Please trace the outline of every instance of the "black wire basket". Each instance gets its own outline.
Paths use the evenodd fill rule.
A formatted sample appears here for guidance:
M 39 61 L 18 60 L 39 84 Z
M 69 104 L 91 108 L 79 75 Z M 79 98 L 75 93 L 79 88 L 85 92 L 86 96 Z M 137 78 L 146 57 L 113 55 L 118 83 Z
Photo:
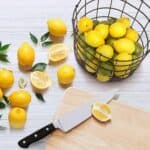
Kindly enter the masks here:
M 74 50 L 76 58 L 78 62 L 85 70 L 98 78 L 99 78 L 99 74 L 102 81 L 106 81 L 119 80 L 126 78 L 133 74 L 133 73 L 139 66 L 144 59 L 150 51 L 150 39 L 148 36 L 148 31 L 147 33 L 148 27 L 150 30 L 150 21 L 149 17 L 150 11 L 150 7 L 148 3 L 149 0 L 147 0 L 147 2 L 143 0 L 137 0 L 135 6 L 135 1 L 131 0 L 79 0 L 79 1 L 75 7 L 72 18 L 73 31 L 74 41 Z M 131 21 L 131 27 L 138 31 L 139 31 L 139 35 L 138 42 L 142 46 L 143 50 L 140 56 L 132 58 L 132 60 L 128 61 L 122 61 L 116 60 L 116 63 L 114 63 L 114 60 L 108 60 L 107 62 L 103 62 L 99 59 L 97 59 L 96 55 L 101 55 L 98 57 L 107 57 L 97 53 L 96 51 L 86 44 L 85 40 L 83 39 L 81 35 L 78 31 L 77 24 L 78 20 L 85 16 L 86 16 L 90 18 L 96 22 L 97 21 L 108 20 L 114 20 L 117 18 L 124 17 L 128 17 Z M 120 63 L 120 62 L 124 62 L 125 63 Z M 118 70 L 115 68 L 119 68 Z

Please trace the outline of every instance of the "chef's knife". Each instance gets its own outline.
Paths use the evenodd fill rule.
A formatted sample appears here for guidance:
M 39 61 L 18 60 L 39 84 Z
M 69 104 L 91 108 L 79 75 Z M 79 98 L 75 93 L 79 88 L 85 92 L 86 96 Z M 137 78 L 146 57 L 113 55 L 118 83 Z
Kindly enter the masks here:
M 24 148 L 28 148 L 29 145 L 45 137 L 57 129 L 59 129 L 64 132 L 68 132 L 69 131 L 78 125 L 82 123 L 91 117 L 91 107 L 94 101 L 96 100 L 92 100 L 92 101 L 86 103 L 74 110 L 66 114 L 62 117 L 55 121 L 49 124 L 35 132 L 19 141 L 18 143 L 20 147 Z M 115 94 L 117 95 L 110 96 L 112 97 L 107 100 L 107 103 L 111 101 L 112 100 L 117 100 L 119 96 L 119 95 Z

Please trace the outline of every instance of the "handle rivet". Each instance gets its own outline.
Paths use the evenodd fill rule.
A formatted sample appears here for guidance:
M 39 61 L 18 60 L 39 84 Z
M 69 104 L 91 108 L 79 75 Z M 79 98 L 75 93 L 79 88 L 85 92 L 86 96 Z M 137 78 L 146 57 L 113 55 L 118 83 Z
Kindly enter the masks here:
M 37 138 L 39 136 L 36 134 L 34 134 L 34 137 Z
M 46 131 L 49 131 L 49 128 L 47 126 Z
M 26 141 L 24 140 L 21 142 L 24 144 L 26 144 Z

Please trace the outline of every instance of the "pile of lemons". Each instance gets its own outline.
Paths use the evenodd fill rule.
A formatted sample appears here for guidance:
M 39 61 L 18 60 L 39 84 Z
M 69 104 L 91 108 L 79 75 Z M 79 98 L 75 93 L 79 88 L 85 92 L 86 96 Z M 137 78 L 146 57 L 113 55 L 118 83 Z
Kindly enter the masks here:
M 123 17 L 116 19 L 117 18 L 112 18 L 105 21 L 103 21 L 93 20 L 87 17 L 81 17 L 77 24 L 78 30 L 78 35 L 76 47 L 77 47 L 77 55 L 78 59 L 83 61 L 85 65 L 85 69 L 89 72 L 95 74 L 96 72 L 97 79 L 104 82 L 109 80 L 114 76 L 118 78 L 125 78 L 129 76 L 132 70 L 133 71 L 138 66 L 139 62 L 137 58 L 141 56 L 143 52 L 143 48 L 138 41 L 139 37 L 139 35 L 137 31 L 131 27 L 131 21 L 129 18 Z

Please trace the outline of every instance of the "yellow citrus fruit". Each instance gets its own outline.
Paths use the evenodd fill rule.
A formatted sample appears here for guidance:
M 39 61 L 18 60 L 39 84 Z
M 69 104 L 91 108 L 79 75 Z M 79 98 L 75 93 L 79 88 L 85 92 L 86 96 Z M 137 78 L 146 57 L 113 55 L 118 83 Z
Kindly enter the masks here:
M 94 47 L 98 47 L 104 44 L 105 43 L 104 38 L 100 36 L 98 32 L 94 30 L 92 30 L 90 31 L 85 33 L 85 40 L 88 45 Z
M 2 100 L 3 96 L 3 92 L 1 88 L 0 89 L 0 102 Z
M 63 65 L 59 67 L 57 73 L 58 80 L 60 84 L 65 84 L 63 85 L 71 84 L 75 77 L 75 70 L 73 66 L 69 65 Z
M 126 28 L 123 24 L 119 22 L 116 22 L 112 24 L 109 29 L 109 32 L 112 37 L 117 38 L 123 37 L 126 33 Z
M 123 38 L 119 39 L 115 41 L 114 40 L 114 44 L 113 42 L 115 50 L 119 53 L 125 53 L 132 54 L 135 50 L 135 43 L 127 38 Z
M 109 45 L 103 45 L 99 47 L 96 49 L 97 54 L 96 52 L 96 57 L 100 60 L 105 62 L 106 61 L 107 61 L 113 57 L 114 53 L 113 48 Z
M 62 19 L 58 18 L 51 18 L 53 19 L 49 19 L 47 23 L 48 25 L 48 29 L 51 35 L 55 36 L 56 37 L 63 37 L 67 32 L 67 28 L 66 24 Z
M 31 96 L 29 92 L 25 90 L 21 90 L 23 89 L 12 92 L 8 98 L 11 106 L 14 107 L 19 107 L 24 108 L 28 107 L 28 106 L 31 101 Z
M 104 37 L 102 38 L 106 39 L 109 33 L 109 25 L 103 24 L 98 24 L 95 28 L 95 29 L 99 34 L 99 36 Z
M 111 110 L 108 104 L 103 104 L 99 102 L 95 102 L 92 106 L 92 115 L 98 120 L 102 122 L 105 122 L 110 120 L 111 118 Z
M 138 37 L 138 32 L 131 28 L 127 29 L 127 31 L 125 37 L 133 41 L 134 42 L 136 42 L 137 41 L 139 36 Z
M 96 79 L 102 82 L 106 82 L 110 80 L 112 78 L 108 76 L 101 73 L 97 73 L 96 77 L 98 78 Z
M 93 73 L 95 73 L 97 70 L 98 65 L 98 61 L 96 59 L 90 60 L 87 59 L 86 61 L 85 68 L 88 72 Z
M 117 21 L 121 23 L 127 28 L 129 28 L 131 24 L 131 22 L 129 18 L 125 17 L 122 17 L 117 20 Z
M 79 32 L 82 33 L 87 31 L 92 30 L 93 26 L 93 23 L 92 19 L 91 19 L 87 17 L 82 17 L 78 22 L 77 24 Z
M 54 44 L 49 48 L 48 55 L 49 61 L 54 62 L 58 62 L 65 59 L 68 55 L 69 49 L 70 48 L 66 45 L 62 43 L 57 43 L 59 44 Z
M 4 69 L 0 69 L 0 88 L 4 89 L 8 89 L 9 88 L 13 85 L 14 81 L 14 76 L 12 71 L 8 70 L 3 68 Z
M 34 50 L 31 45 L 27 42 L 25 42 L 19 47 L 18 51 L 17 56 L 18 54 L 18 62 L 21 67 L 25 70 L 30 70 L 32 68 L 32 64 L 33 64 L 35 58 L 35 54 Z
M 48 88 L 48 87 L 52 85 L 52 82 L 47 72 L 39 71 L 35 71 L 31 73 L 30 76 L 30 80 L 33 87 L 38 90 L 44 90 Z
M 25 125 L 27 119 L 27 115 L 25 110 L 21 108 L 17 107 L 15 107 L 11 109 L 8 115 L 8 117 L 9 123 L 11 128 L 17 128 L 15 129 L 23 128 Z
M 120 78 L 125 75 L 127 75 L 125 74 L 130 72 L 128 70 L 129 68 L 132 63 L 132 55 L 131 55 L 127 53 L 121 53 L 117 55 L 114 60 L 115 70 L 115 76 L 120 77 Z

